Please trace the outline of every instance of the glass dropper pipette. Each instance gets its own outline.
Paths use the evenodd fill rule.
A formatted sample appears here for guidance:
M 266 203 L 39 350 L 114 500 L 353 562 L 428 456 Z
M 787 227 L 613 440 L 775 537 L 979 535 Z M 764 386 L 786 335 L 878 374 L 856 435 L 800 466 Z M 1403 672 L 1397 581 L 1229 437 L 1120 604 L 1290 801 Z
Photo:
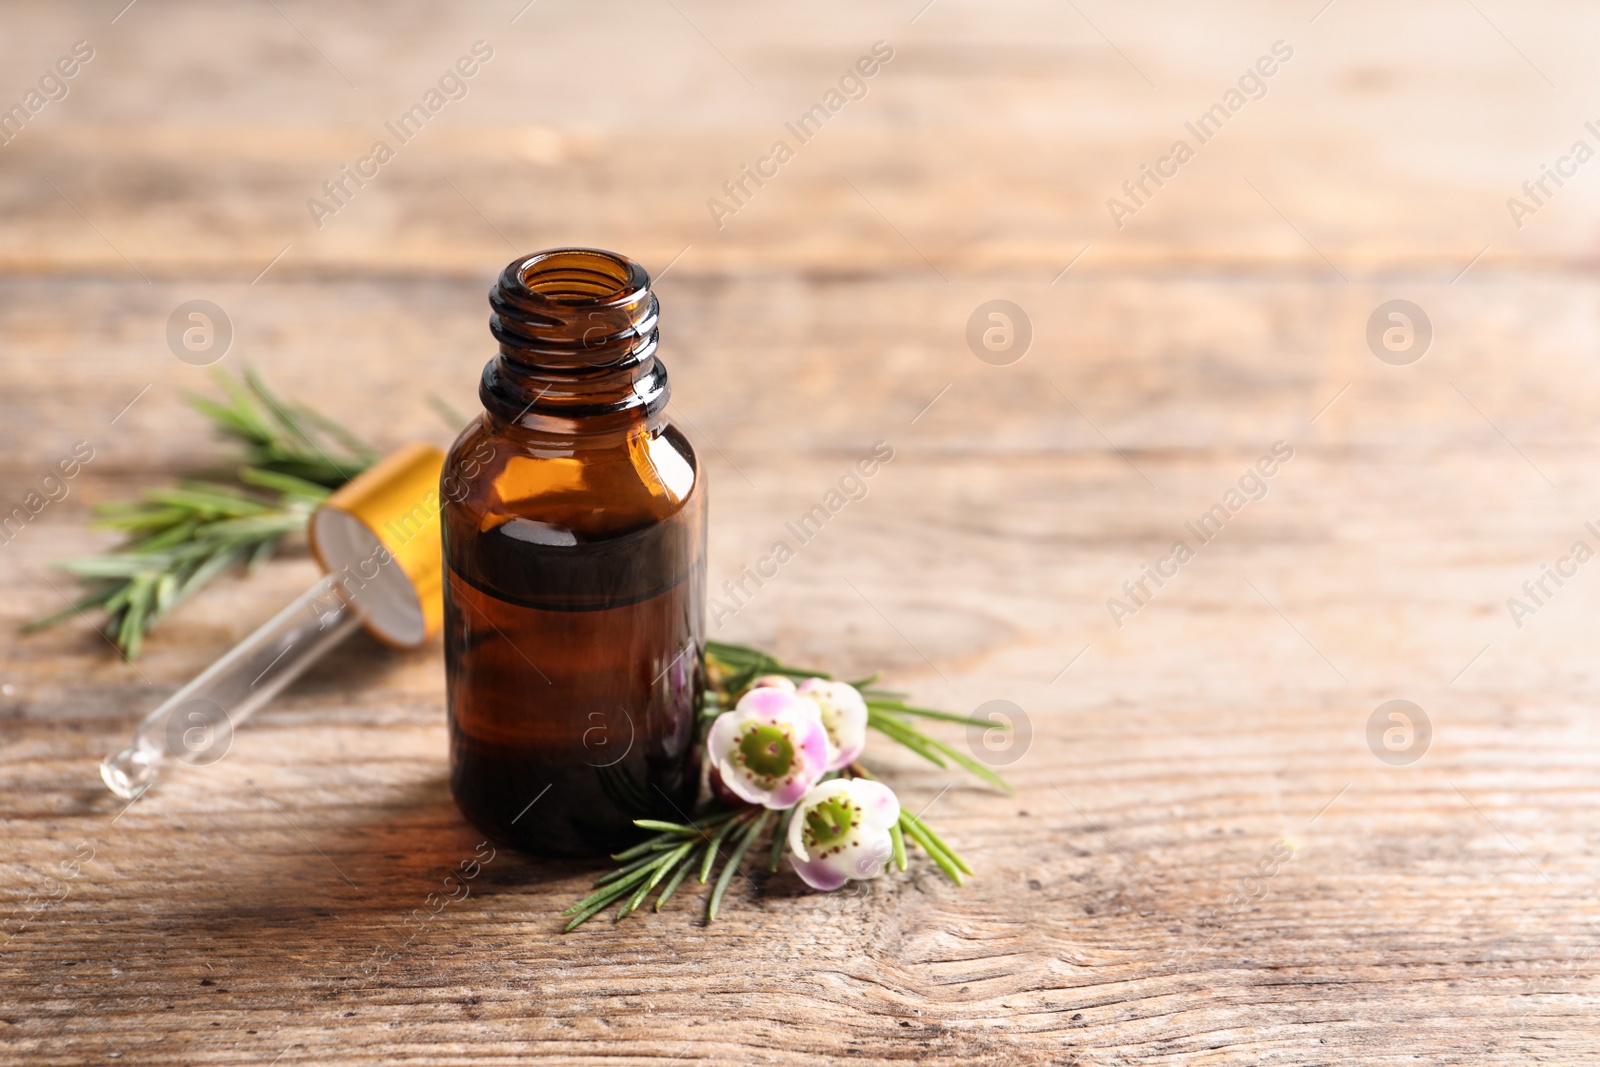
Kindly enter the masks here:
M 311 517 L 309 532 L 313 553 L 327 574 L 143 719 L 128 745 L 101 762 L 101 776 L 112 793 L 130 801 L 144 793 L 172 760 L 204 766 L 226 755 L 236 728 L 361 625 L 387 645 L 415 648 L 437 629 L 442 615 L 438 480 L 443 458 L 438 449 L 414 443 L 389 456 L 333 494 Z
M 335 590 L 335 578 L 324 577 L 153 711 L 136 727 L 131 744 L 101 762 L 101 776 L 113 793 L 130 801 L 145 791 L 172 758 L 198 766 L 215 762 L 228 752 L 234 729 L 359 626 L 359 619 Z

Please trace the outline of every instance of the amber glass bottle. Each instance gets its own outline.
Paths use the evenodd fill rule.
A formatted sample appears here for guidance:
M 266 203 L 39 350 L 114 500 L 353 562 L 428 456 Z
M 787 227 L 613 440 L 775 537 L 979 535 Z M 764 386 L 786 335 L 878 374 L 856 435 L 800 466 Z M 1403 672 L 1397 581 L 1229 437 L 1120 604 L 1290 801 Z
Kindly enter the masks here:
M 686 819 L 700 781 L 693 728 L 703 688 L 705 479 L 688 440 L 663 416 L 669 393 L 666 371 L 656 356 L 658 304 L 645 269 L 625 257 L 593 249 L 556 249 L 517 259 L 505 269 L 491 293 L 490 328 L 501 349 L 484 369 L 479 391 L 486 412 L 463 432 L 447 458 L 441 482 L 445 563 L 445 629 L 452 791 L 466 818 L 497 839 L 527 851 L 559 855 L 603 854 L 640 838 L 634 818 Z

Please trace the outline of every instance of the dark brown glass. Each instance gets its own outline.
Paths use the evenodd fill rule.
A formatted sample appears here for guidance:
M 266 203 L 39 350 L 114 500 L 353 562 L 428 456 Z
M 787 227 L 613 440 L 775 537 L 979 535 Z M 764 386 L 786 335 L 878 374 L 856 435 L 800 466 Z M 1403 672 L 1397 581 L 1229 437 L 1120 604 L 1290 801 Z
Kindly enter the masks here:
M 609 852 L 639 839 L 635 818 L 685 819 L 700 781 L 693 729 L 703 690 L 705 487 L 692 447 L 663 416 L 669 393 L 666 371 L 656 357 L 658 305 L 645 270 L 627 258 L 598 250 L 558 249 L 514 260 L 492 290 L 490 327 L 501 349 L 484 369 L 479 392 L 486 412 L 454 444 L 442 474 L 446 656 L 452 792 L 465 817 L 500 842 L 543 855 L 588 855 Z

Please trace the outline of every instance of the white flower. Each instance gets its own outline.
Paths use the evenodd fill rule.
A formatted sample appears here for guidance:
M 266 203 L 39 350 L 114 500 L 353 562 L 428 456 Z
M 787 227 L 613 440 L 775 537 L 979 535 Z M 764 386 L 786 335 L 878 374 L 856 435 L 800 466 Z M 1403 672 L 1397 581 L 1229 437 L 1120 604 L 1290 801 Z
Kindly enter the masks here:
M 709 760 L 723 786 L 744 801 L 773 809 L 789 808 L 804 795 L 828 769 L 828 738 L 814 703 L 775 686 L 748 690 L 733 710 L 720 714 L 713 723 L 707 739 Z
M 837 770 L 846 767 L 859 757 L 865 745 L 868 714 L 867 706 L 859 691 L 847 683 L 811 677 L 798 686 L 798 694 L 815 702 L 829 738 L 828 770 Z
M 827 892 L 839 888 L 851 879 L 872 879 L 883 873 L 894 850 L 890 831 L 898 822 L 901 808 L 892 790 L 878 782 L 859 778 L 829 780 L 811 789 L 798 804 L 789 825 L 788 839 L 794 871 L 812 888 Z

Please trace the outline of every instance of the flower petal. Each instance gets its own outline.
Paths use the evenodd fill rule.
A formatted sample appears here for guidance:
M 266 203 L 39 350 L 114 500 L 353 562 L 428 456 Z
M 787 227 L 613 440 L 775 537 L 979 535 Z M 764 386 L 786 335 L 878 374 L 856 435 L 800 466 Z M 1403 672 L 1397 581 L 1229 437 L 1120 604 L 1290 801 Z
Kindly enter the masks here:
M 900 820 L 901 808 L 897 798 L 891 789 L 880 782 L 864 779 L 852 779 L 852 797 L 861 806 L 866 824 L 873 829 L 886 831 Z
M 820 678 L 810 678 L 799 684 L 798 694 L 815 702 L 820 716 L 829 733 L 829 770 L 842 769 L 858 758 L 865 745 L 868 714 L 866 704 L 859 691 L 847 683 Z
M 791 865 L 803 881 L 812 888 L 821 891 L 832 891 L 841 887 L 849 880 L 847 876 L 841 873 L 828 861 L 806 861 L 797 856 L 791 856 Z
M 736 710 L 722 713 L 715 719 L 707 736 L 707 749 L 715 756 L 730 749 L 747 719 Z
M 766 688 L 774 688 L 791 693 L 796 692 L 796 684 L 792 679 L 784 675 L 768 674 L 758 677 L 750 683 L 749 689 Z
M 849 879 L 868 880 L 880 876 L 886 869 L 893 852 L 892 842 L 886 833 L 872 833 L 863 828 L 862 836 L 857 842 L 844 847 L 824 861 Z
M 900 806 L 892 791 L 878 782 L 859 778 L 830 780 L 811 789 L 797 805 L 789 825 L 788 840 L 793 866 L 807 884 L 819 889 L 834 889 L 848 880 L 875 878 L 885 871 L 893 850 L 890 828 L 899 820 Z
M 735 711 L 759 714 L 765 717 L 773 717 L 801 707 L 801 702 L 794 693 L 771 687 L 762 687 L 748 690 L 736 705 Z
M 828 761 L 827 734 L 812 702 L 775 687 L 748 692 L 733 710 L 719 714 L 707 736 L 708 761 L 717 768 L 723 787 L 744 801 L 774 809 L 788 808 L 801 799 L 826 771 Z

